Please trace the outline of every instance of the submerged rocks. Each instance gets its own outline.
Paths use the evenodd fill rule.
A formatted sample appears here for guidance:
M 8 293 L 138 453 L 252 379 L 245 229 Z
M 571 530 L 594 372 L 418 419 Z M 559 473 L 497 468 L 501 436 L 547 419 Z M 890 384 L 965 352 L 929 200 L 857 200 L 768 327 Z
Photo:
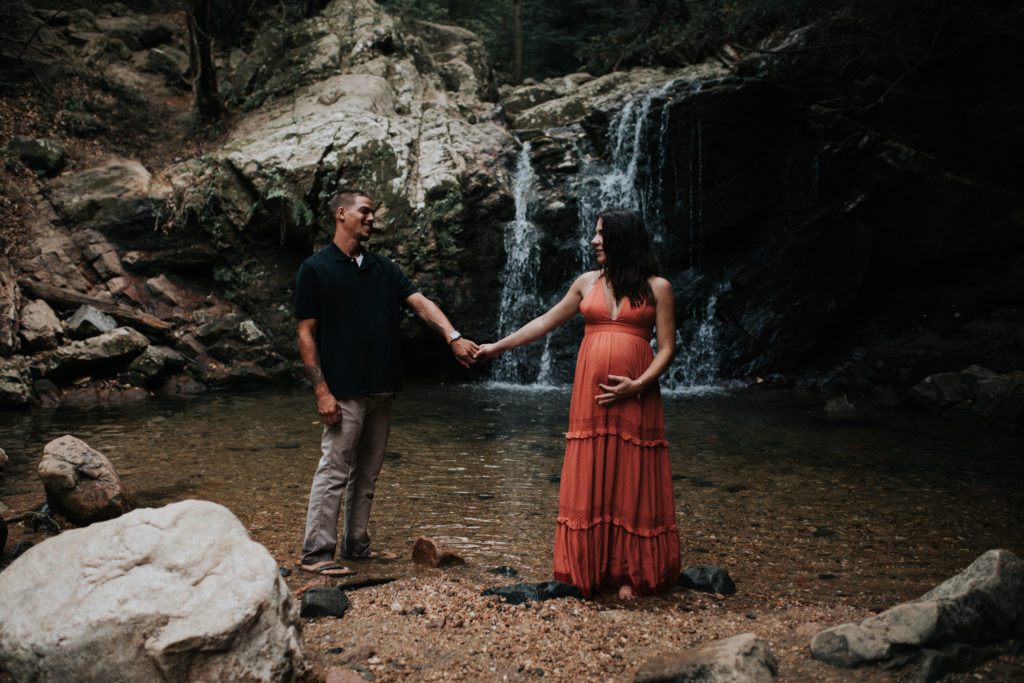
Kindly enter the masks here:
M 856 624 L 845 624 L 821 631 L 811 640 L 811 652 L 815 658 L 840 667 L 855 667 L 867 664 L 908 661 L 926 648 L 935 648 L 958 643 L 976 645 L 997 642 L 1016 634 L 1024 623 L 1024 562 L 1008 550 L 990 550 L 982 555 L 960 574 L 948 580 L 916 600 L 899 605 Z
M 6 606 L 0 618 L 0 664 L 17 680 L 211 680 L 284 681 L 299 679 L 308 668 L 300 621 L 274 560 L 264 547 L 251 540 L 242 524 L 225 507 L 204 501 L 185 501 L 157 509 L 143 509 L 85 529 L 71 530 L 37 545 L 2 573 L 0 603 Z
M 776 660 L 766 642 L 752 633 L 745 633 L 676 654 L 663 655 L 646 661 L 640 667 L 634 679 L 638 683 L 653 683 L 657 681 L 685 681 L 691 683 L 771 683 L 774 679 L 778 668 Z
M 134 508 L 135 502 L 125 487 L 113 466 L 107 458 L 80 440 L 68 434 L 52 441 L 46 445 L 38 468 L 40 477 L 46 490 L 48 500 L 53 508 L 66 514 L 75 524 L 82 525 L 114 518 Z

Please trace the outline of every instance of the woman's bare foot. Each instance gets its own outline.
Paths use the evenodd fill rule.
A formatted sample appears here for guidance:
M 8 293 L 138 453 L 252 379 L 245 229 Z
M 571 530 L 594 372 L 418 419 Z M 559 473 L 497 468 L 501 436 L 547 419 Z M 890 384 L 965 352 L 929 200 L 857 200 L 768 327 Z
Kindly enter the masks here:
M 637 598 L 637 594 L 634 588 L 629 584 L 624 584 L 619 587 L 618 596 L 620 600 L 632 600 Z

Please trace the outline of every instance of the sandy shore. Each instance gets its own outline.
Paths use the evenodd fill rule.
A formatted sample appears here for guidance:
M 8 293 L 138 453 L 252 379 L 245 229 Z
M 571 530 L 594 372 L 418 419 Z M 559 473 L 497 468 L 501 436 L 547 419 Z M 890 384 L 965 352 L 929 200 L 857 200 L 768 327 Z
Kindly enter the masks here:
M 825 605 L 749 595 L 720 596 L 679 589 L 664 595 L 625 603 L 610 595 L 587 601 L 571 598 L 512 606 L 495 596 L 481 596 L 481 591 L 502 581 L 481 584 L 458 570 L 423 569 L 390 583 L 348 591 L 352 606 L 343 618 L 305 619 L 304 633 L 318 681 L 333 667 L 342 667 L 371 680 L 472 680 L 631 681 L 640 666 L 651 657 L 683 651 L 694 646 L 743 633 L 753 633 L 767 641 L 778 663 L 777 681 L 909 681 L 911 672 L 874 669 L 842 670 L 812 659 L 808 648 L 810 638 L 822 628 L 869 617 L 872 611 L 850 605 Z M 967 675 L 949 677 L 945 680 L 1007 680 L 1024 677 L 1024 655 L 998 658 Z

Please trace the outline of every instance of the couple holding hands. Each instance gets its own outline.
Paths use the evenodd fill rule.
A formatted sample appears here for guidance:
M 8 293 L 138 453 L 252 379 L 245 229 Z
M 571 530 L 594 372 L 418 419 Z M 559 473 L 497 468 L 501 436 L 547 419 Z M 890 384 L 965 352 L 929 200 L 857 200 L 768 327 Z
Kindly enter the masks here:
M 328 576 L 344 576 L 355 572 L 334 559 L 342 494 L 346 500 L 341 555 L 344 559 L 395 559 L 392 552 L 371 549 L 367 528 L 372 500 L 389 433 L 394 392 L 399 390 L 399 311 L 403 303 L 446 337 L 457 360 L 465 366 L 537 340 L 582 312 L 586 325 L 575 371 L 554 548 L 554 578 L 577 586 L 586 599 L 604 590 L 616 591 L 622 599 L 661 592 L 677 584 L 680 567 L 679 541 L 658 377 L 668 369 L 675 351 L 674 297 L 670 283 L 657 275 L 656 259 L 639 214 L 618 209 L 601 214 L 591 241 L 599 268 L 578 276 L 564 297 L 551 309 L 496 343 L 478 345 L 460 336 L 438 306 L 421 294 L 393 261 L 363 248 L 375 222 L 372 199 L 361 191 L 343 190 L 329 202 L 336 226 L 333 241 L 304 262 L 297 273 L 295 310 L 300 354 L 315 392 L 323 425 L 322 454 L 311 488 L 301 563 L 303 570 Z M 649 344 L 656 329 L 657 353 Z

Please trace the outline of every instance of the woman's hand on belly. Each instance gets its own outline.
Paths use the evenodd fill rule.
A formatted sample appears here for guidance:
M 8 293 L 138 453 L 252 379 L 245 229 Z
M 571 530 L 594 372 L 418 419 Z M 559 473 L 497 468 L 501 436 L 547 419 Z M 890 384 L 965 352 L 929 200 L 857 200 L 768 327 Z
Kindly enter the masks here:
M 604 392 L 595 396 L 596 401 L 599 405 L 606 406 L 625 399 L 639 399 L 643 389 L 642 383 L 628 377 L 618 375 L 608 374 L 608 384 L 598 383 L 598 387 Z

